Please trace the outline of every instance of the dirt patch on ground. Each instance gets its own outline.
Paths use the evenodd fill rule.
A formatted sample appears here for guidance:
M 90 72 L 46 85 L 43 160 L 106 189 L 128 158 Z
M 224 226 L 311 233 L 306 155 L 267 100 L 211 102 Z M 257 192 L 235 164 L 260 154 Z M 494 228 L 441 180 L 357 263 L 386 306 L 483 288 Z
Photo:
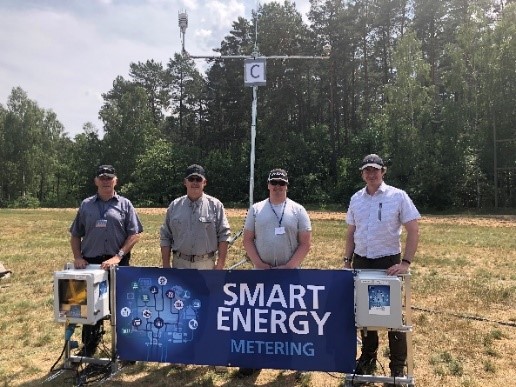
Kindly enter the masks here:
M 482 216 L 474 215 L 456 215 L 444 216 L 424 215 L 423 213 L 421 221 L 419 222 L 427 224 L 444 224 L 449 223 L 455 225 L 470 225 L 492 227 L 516 227 L 516 215 L 486 215 Z M 345 221 L 346 212 L 315 211 L 308 211 L 309 215 L 312 220 L 328 220 Z M 232 217 L 245 216 L 247 211 L 246 209 L 226 209 L 227 215 Z
M 465 226 L 469 225 L 491 227 L 516 227 L 516 215 L 423 215 L 420 222 L 427 224 L 448 224 Z M 312 220 L 328 220 L 345 221 L 346 212 L 318 211 L 308 211 L 309 215 Z M 138 208 L 137 212 L 141 214 L 156 215 L 165 215 L 167 208 Z M 247 209 L 226 208 L 227 217 L 246 217 Z M 62 209 L 65 211 L 77 211 L 77 209 Z M 53 211 L 54 209 L 47 209 Z

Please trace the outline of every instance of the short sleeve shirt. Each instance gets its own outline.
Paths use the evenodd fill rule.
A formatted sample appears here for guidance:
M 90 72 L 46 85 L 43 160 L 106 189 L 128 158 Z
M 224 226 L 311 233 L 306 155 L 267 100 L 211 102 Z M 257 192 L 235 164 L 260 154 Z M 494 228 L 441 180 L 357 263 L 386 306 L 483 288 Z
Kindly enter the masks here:
M 218 243 L 223 242 L 228 240 L 231 232 L 229 223 L 226 216 L 223 204 L 216 198 L 204 193 L 198 200 L 192 201 L 185 195 L 176 199 L 169 205 L 164 222 L 160 229 L 160 246 L 170 246 L 173 251 L 178 251 L 187 255 L 201 255 L 214 252 L 218 249 Z
M 401 239 L 402 225 L 410 221 L 422 218 L 406 191 L 387 185 L 384 181 L 374 195 L 369 195 L 365 187 L 352 196 L 346 217 L 347 224 L 355 226 L 354 241 L 355 245 L 354 253 L 369 258 L 377 258 L 401 253 Z
M 282 265 L 288 262 L 298 247 L 298 232 L 311 231 L 311 222 L 305 208 L 298 203 L 287 198 L 283 205 L 273 206 L 268 199 L 257 203 L 252 206 L 248 212 L 244 226 L 245 230 L 254 232 L 255 236 L 255 244 L 260 257 L 264 262 L 274 266 Z M 275 229 L 279 227 L 284 227 L 284 233 L 277 233 Z
M 122 196 L 115 194 L 112 198 L 107 201 L 103 201 L 98 195 L 91 196 L 82 201 L 75 218 L 70 228 L 70 232 L 72 236 L 81 238 L 81 253 L 86 257 L 95 257 L 105 255 L 115 255 L 124 244 L 128 236 L 143 232 L 143 227 L 130 200 Z

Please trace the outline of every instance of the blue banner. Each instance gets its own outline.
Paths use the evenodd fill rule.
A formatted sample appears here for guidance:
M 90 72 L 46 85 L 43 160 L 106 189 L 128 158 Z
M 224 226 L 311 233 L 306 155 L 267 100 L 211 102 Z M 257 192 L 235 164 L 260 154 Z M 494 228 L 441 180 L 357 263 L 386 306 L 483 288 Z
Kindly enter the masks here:
M 313 371 L 331 371 L 352 373 L 355 365 L 357 339 L 355 326 L 353 272 L 343 270 L 238 270 L 226 271 L 152 268 L 144 267 L 118 267 L 116 273 L 116 316 L 117 352 L 121 360 L 160 362 Z

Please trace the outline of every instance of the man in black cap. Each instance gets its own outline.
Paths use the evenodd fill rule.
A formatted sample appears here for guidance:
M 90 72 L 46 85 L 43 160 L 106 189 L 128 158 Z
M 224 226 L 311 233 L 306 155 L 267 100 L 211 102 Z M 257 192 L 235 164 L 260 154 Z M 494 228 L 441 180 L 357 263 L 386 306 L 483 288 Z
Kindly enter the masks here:
M 268 198 L 253 205 L 249 210 L 247 214 L 244 227 L 243 242 L 245 250 L 255 269 L 269 270 L 294 269 L 299 268 L 309 252 L 311 247 L 312 228 L 309 216 L 305 208 L 299 203 L 287 198 L 289 181 L 287 171 L 278 167 L 269 172 L 267 183 L 269 194 Z M 237 377 L 246 377 L 258 373 L 259 369 L 241 367 L 236 374 Z
M 269 197 L 262 201 L 254 204 L 249 210 L 245 221 L 243 242 L 246 252 L 256 269 L 286 269 L 298 268 L 310 250 L 311 244 L 311 223 L 306 209 L 300 204 L 287 198 L 287 192 L 289 183 L 287 172 L 283 169 L 274 169 L 270 171 L 267 181 Z
M 115 188 L 118 181 L 114 167 L 110 165 L 100 165 L 97 170 L 94 182 L 97 188 L 97 194 L 84 199 L 70 228 L 71 237 L 70 242 L 74 260 L 74 267 L 78 269 L 85 268 L 89 264 L 100 264 L 102 268 L 107 270 L 114 265 L 129 266 L 130 252 L 139 239 L 139 234 L 144 230 L 131 202 L 126 198 L 116 193 Z M 93 356 L 101 339 L 102 325 L 103 320 L 99 320 L 94 326 L 84 324 L 82 332 L 82 341 L 84 345 L 79 354 L 88 357 Z
M 223 269 L 228 251 L 228 240 L 230 236 L 230 228 L 223 205 L 218 199 L 203 192 L 207 184 L 205 169 L 201 165 L 193 164 L 186 169 L 183 183 L 186 188 L 186 195 L 176 199 L 169 205 L 164 222 L 160 229 L 160 244 L 163 267 L 205 269 Z M 171 254 L 173 259 L 171 264 Z
M 344 258 L 344 267 L 359 269 L 384 269 L 388 275 L 397 275 L 406 273 L 415 255 L 419 239 L 418 220 L 421 216 L 406 192 L 386 184 L 383 179 L 387 169 L 382 159 L 377 154 L 370 154 L 363 159 L 360 169 L 362 178 L 367 185 L 352 196 L 346 217 L 347 231 Z M 377 352 L 379 344 L 377 331 L 368 330 L 366 335 L 362 331 L 362 348 L 355 372 L 359 374 L 373 374 L 376 369 Z M 407 353 L 406 333 L 402 332 L 388 331 L 391 376 L 403 376 Z M 401 254 L 401 238 L 402 226 L 406 229 L 407 234 L 403 258 Z M 387 387 L 395 384 L 386 384 Z

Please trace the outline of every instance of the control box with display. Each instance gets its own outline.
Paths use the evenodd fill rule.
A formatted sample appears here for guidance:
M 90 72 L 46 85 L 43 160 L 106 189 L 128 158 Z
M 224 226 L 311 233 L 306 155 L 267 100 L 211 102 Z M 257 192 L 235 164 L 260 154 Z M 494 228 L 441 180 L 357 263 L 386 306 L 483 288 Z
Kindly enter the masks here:
M 109 286 L 108 271 L 101 269 L 99 265 L 89 265 L 84 269 L 72 269 L 60 271 L 54 273 L 54 308 L 55 320 L 58 322 L 67 322 L 71 323 L 92 325 L 110 314 L 109 305 Z
M 384 271 L 362 270 L 357 272 L 355 279 L 355 311 L 356 326 L 360 328 L 365 327 L 374 327 L 396 329 L 403 329 L 402 304 L 402 280 L 396 276 L 389 276 Z

